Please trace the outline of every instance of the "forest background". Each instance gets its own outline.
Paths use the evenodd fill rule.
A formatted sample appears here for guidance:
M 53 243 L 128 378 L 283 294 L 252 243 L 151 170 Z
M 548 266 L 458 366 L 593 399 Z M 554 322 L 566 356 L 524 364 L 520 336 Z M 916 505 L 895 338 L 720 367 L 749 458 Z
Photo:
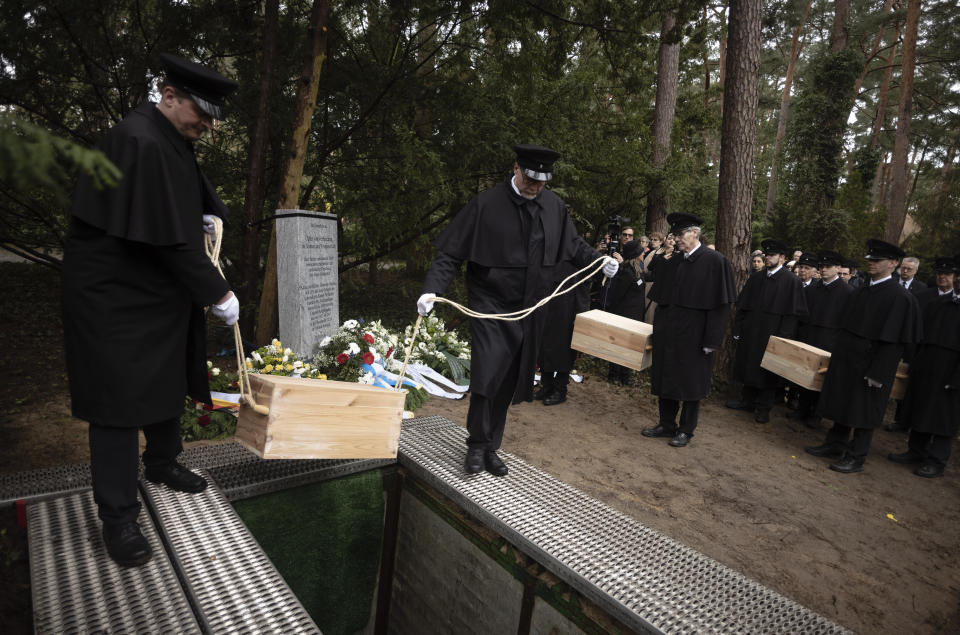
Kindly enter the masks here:
M 41 3 L 7 0 L 0 10 L 0 245 L 23 257 L 56 268 L 62 249 L 72 187 L 80 169 L 110 185 L 119 175 L 91 149 L 102 134 L 155 91 L 159 52 L 170 51 L 215 67 L 241 84 L 218 131 L 197 144 L 200 163 L 232 213 L 225 240 L 226 274 L 242 302 L 245 336 L 263 343 L 276 335 L 276 285 L 271 218 L 275 210 L 294 207 L 333 212 L 340 223 L 340 274 L 362 267 L 372 283 L 387 269 L 404 272 L 396 296 L 411 313 L 423 273 L 434 253 L 429 241 L 472 196 L 508 174 L 514 142 L 541 143 L 562 152 L 550 187 L 568 202 L 583 234 L 599 235 L 613 215 L 629 217 L 638 234 L 665 229 L 666 213 L 683 210 L 704 216 L 707 237 L 732 261 L 740 283 L 747 277 L 749 251 L 770 235 L 803 250 L 834 249 L 854 258 L 862 256 L 866 238 L 882 236 L 922 259 L 924 278 L 934 257 L 960 253 L 960 182 L 957 168 L 960 133 L 960 6 L 952 0 L 810 0 L 705 2 L 701 0 L 339 1 L 117 0 L 93 4 L 74 0 Z

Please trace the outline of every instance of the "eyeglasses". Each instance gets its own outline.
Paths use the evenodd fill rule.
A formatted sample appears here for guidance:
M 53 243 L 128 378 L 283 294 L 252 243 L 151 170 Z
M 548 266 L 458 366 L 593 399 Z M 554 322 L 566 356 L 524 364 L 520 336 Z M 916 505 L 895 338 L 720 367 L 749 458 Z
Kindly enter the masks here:
M 631 238 L 635 235 L 632 233 L 623 232 L 622 231 L 621 236 L 626 237 L 631 237 Z
M 849 273 L 838 273 L 839 277 L 844 278 L 848 278 L 852 275 Z

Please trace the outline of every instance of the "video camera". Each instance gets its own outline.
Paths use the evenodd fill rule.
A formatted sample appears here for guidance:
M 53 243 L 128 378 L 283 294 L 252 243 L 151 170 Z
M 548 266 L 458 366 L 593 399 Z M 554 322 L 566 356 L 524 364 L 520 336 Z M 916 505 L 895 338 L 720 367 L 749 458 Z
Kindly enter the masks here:
M 607 222 L 607 226 L 605 234 L 610 236 L 610 240 L 606 243 L 607 247 L 607 255 L 611 256 L 615 253 L 620 252 L 621 244 L 619 240 L 623 225 L 631 222 L 631 218 L 616 215 L 609 218 Z

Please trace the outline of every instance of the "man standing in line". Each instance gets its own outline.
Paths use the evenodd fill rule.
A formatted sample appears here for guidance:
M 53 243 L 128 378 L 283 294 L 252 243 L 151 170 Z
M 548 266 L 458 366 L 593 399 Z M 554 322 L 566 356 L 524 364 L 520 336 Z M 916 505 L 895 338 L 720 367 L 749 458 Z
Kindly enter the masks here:
M 753 410 L 756 423 L 768 423 L 775 390 L 781 381 L 779 377 L 760 366 L 770 335 L 795 339 L 799 318 L 808 312 L 799 279 L 785 268 L 784 261 L 789 249 L 782 241 L 767 238 L 761 244 L 764 254 L 765 269 L 751 275 L 741 291 L 736 303 L 736 313 L 732 335 L 737 342 L 733 379 L 743 385 L 741 398 L 727 401 L 726 406 L 733 409 Z
M 918 259 L 914 257 L 907 257 L 903 259 L 900 268 L 900 285 L 915 295 L 918 294 L 927 288 L 926 284 L 916 278 L 920 264 Z
M 954 277 L 956 274 L 956 269 L 960 264 L 955 262 L 953 258 L 947 257 L 940 257 L 935 260 L 934 272 L 935 270 L 935 286 L 927 288 L 916 294 L 922 311 L 926 304 L 942 296 L 953 294 Z
M 679 252 L 657 269 L 651 293 L 657 305 L 653 329 L 653 356 L 651 372 L 651 392 L 658 397 L 659 423 L 641 432 L 646 437 L 669 437 L 671 447 L 684 447 L 690 442 L 698 422 L 699 402 L 709 394 L 715 351 L 721 347 L 731 305 L 736 297 L 736 286 L 731 266 L 721 253 L 705 248 L 700 242 L 702 219 L 692 214 L 670 213 L 667 218 Z M 678 411 L 680 415 L 679 428 L 676 422 Z
M 831 358 L 818 405 L 818 413 L 834 422 L 822 445 L 804 448 L 810 455 L 840 459 L 829 468 L 842 474 L 862 471 L 875 429 L 880 426 L 887 406 L 898 364 L 906 348 L 918 343 L 923 335 L 917 299 L 894 280 L 893 273 L 904 252 L 896 246 L 880 240 L 867 240 L 869 283 L 850 295 L 840 320 L 841 329 Z
M 798 340 L 832 353 L 839 332 L 841 315 L 845 304 L 849 296 L 854 290 L 839 279 L 838 270 L 844 259 L 835 251 L 824 251 L 819 253 L 819 259 L 821 278 L 817 283 L 812 283 L 804 288 L 804 292 L 809 314 L 800 318 Z M 815 412 L 819 394 L 815 391 L 801 388 L 799 392 L 799 408 L 787 415 L 788 419 L 798 419 L 811 428 L 819 428 L 820 418 Z M 806 253 L 801 259 L 801 266 L 808 261 Z
M 572 261 L 579 270 L 602 256 L 578 235 L 565 202 L 545 187 L 559 153 L 543 146 L 525 144 L 513 146 L 517 157 L 511 178 L 474 197 L 457 215 L 433 243 L 438 252 L 424 281 L 423 292 L 416 305 L 421 316 L 431 312 L 436 296 L 443 293 L 465 260 L 469 308 L 484 314 L 510 313 L 533 305 L 552 291 L 549 283 L 556 278 L 555 271 L 564 261 Z M 520 321 L 472 318 L 471 398 L 467 418 L 468 439 L 465 472 L 476 473 L 485 469 L 496 476 L 505 476 L 509 470 L 495 452 L 500 448 L 509 404 L 532 400 L 534 373 L 547 311 L 542 308 Z M 617 274 L 618 262 L 607 256 L 603 271 L 607 278 Z
M 910 429 L 907 452 L 887 455 L 891 461 L 904 464 L 919 464 L 913 474 L 928 478 L 942 477 L 951 452 L 952 441 L 960 428 L 960 294 L 952 292 L 928 302 L 923 310 L 923 338 L 910 364 L 910 377 L 903 405 L 905 422 Z M 943 263 L 938 258 L 938 266 Z
M 143 457 L 146 478 L 184 492 L 201 492 L 208 484 L 175 460 L 182 449 L 179 424 L 186 394 L 201 402 L 210 403 L 206 364 L 204 306 L 230 325 L 237 321 L 240 303 L 204 252 L 203 232 L 213 230 L 213 215 L 223 217 L 227 210 L 197 166 L 193 145 L 221 117 L 224 100 L 238 85 L 209 68 L 171 55 L 160 55 L 167 76 L 160 86 L 160 103 L 144 102 L 108 132 L 98 146 L 124 173 L 117 187 L 99 191 L 88 177 L 80 178 L 74 196 L 64 256 L 62 294 L 66 357 L 74 416 L 89 422 L 92 485 L 108 553 L 119 565 L 137 566 L 151 559 L 151 550 L 136 521 L 141 507 L 137 497 L 138 429 L 142 427 L 147 443 Z

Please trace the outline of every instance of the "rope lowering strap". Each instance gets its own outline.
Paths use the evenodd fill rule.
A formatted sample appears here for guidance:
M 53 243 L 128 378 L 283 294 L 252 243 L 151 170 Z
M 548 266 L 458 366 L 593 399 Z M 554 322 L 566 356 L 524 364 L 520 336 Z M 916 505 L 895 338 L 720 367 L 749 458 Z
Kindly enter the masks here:
M 586 282 L 602 268 L 608 256 L 601 256 L 578 271 L 568 276 L 558 284 L 552 293 L 528 308 L 506 313 L 492 314 L 485 314 L 474 311 L 454 301 L 437 296 L 434 301 L 449 304 L 467 316 L 478 319 L 492 319 L 506 321 L 515 321 L 523 319 L 555 298 L 570 292 L 578 286 Z M 397 390 L 401 386 L 406 369 L 423 317 L 418 314 L 413 330 L 410 344 L 407 348 L 397 384 Z M 577 280 L 568 287 L 563 286 L 573 279 Z
M 238 372 L 238 385 L 240 389 L 241 398 L 259 414 L 269 414 L 269 409 L 255 402 L 249 381 L 239 324 L 239 320 L 233 324 L 233 332 L 235 343 L 235 349 Z M 214 217 L 215 232 L 213 238 L 205 232 L 205 251 L 220 274 L 225 279 L 220 263 L 220 253 L 222 245 L 223 231 L 223 223 L 219 217 Z

